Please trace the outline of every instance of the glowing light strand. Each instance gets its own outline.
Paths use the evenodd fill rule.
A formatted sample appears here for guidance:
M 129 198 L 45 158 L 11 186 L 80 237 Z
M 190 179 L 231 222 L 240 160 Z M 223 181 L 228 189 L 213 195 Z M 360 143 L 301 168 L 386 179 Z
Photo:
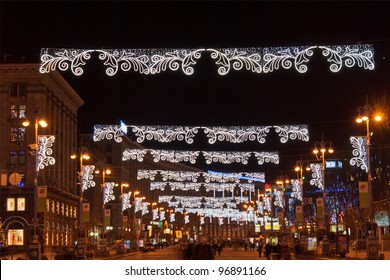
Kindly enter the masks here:
M 115 182 L 106 182 L 104 186 L 104 194 L 103 203 L 106 204 L 111 201 L 115 199 L 114 192 L 114 190 Z
M 198 127 L 191 127 L 169 126 L 140 126 L 130 125 L 130 126 L 137 137 L 136 141 L 141 144 L 145 140 L 153 140 L 165 143 L 165 142 L 169 142 L 177 140 L 180 141 L 184 141 L 192 145 L 194 136 L 198 133 Z
M 132 206 L 130 201 L 131 193 L 123 193 L 122 196 L 122 212 L 126 210 L 131 208 Z
M 264 163 L 268 163 L 279 164 L 279 156 L 278 152 L 253 152 L 253 153 L 257 160 L 259 165 L 263 165 Z
M 123 132 L 121 130 L 120 125 L 95 125 L 94 127 L 94 131 L 93 140 L 96 142 L 101 141 L 106 139 L 109 140 L 113 139 L 118 143 L 122 142 L 122 136 L 124 136 Z
M 312 178 L 310 181 L 310 185 L 316 186 L 321 189 L 323 189 L 323 181 L 322 177 L 321 164 L 310 164 L 310 166 L 312 173 Z
M 300 182 L 300 180 L 295 179 L 291 179 L 292 190 L 291 197 L 293 197 L 300 201 L 302 201 L 302 186 Z
M 95 186 L 96 184 L 93 180 L 93 173 L 95 169 L 95 166 L 93 165 L 83 165 L 82 168 L 82 183 L 81 181 L 82 187 L 82 191 L 84 191 L 90 188 Z
M 286 143 L 289 139 L 294 140 L 296 139 L 307 142 L 309 141 L 309 137 L 308 133 L 309 133 L 307 125 L 285 125 L 281 126 L 274 126 L 276 132 L 279 133 L 281 143 Z
M 204 130 L 204 132 L 209 139 L 208 142 L 213 145 L 217 140 L 220 141 L 227 141 L 233 143 L 241 143 L 247 141 L 253 141 L 257 140 L 261 144 L 265 143 L 266 139 L 265 138 L 269 132 L 269 128 L 272 126 L 262 126 L 258 127 L 252 126 L 247 127 L 202 127 Z
M 350 165 L 359 167 L 366 172 L 368 171 L 368 162 L 366 148 L 367 144 L 366 137 L 352 137 L 354 136 L 350 137 L 350 142 L 352 145 L 353 150 L 352 153 L 354 157 L 350 159 Z

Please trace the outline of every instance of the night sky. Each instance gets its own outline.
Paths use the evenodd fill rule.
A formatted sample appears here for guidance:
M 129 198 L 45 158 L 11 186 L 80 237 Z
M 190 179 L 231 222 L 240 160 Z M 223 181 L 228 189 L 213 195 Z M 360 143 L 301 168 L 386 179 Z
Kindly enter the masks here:
M 364 105 L 367 96 L 371 106 L 379 104 L 389 111 L 390 95 L 390 5 L 387 1 L 293 2 L 270 1 L 266 2 L 181 2 L 127 2 L 123 1 L 53 2 L 14 2 L 2 1 L 0 5 L 1 19 L 0 51 L 3 62 L 13 62 L 23 57 L 23 61 L 40 63 L 40 48 L 114 49 L 215 48 L 282 47 L 297 46 L 363 44 L 373 44 L 375 49 L 375 71 L 370 71 L 357 67 L 349 68 L 345 67 L 338 73 L 332 73 L 329 69 L 330 63 L 317 51 L 307 64 L 309 71 L 303 75 L 293 69 L 276 71 L 266 74 L 257 74 L 247 70 L 236 71 L 232 70 L 225 77 L 217 74 L 218 67 L 208 54 L 204 53 L 195 66 L 193 75 L 187 76 L 180 71 L 167 71 L 154 75 L 145 75 L 132 71 L 126 72 L 120 71 L 113 77 L 107 76 L 101 61 L 94 57 L 83 66 L 84 74 L 76 78 L 70 71 L 62 73 L 86 103 L 79 111 L 80 132 L 93 132 L 93 124 L 116 124 L 121 118 L 128 124 L 143 125 L 238 126 L 254 125 L 309 124 L 310 142 L 290 141 L 285 145 L 270 136 L 265 144 L 258 143 L 202 145 L 205 141 L 202 130 L 198 134 L 192 147 L 182 143 L 174 144 L 143 143 L 147 147 L 165 149 L 250 151 L 280 151 L 281 166 L 235 165 L 222 167 L 236 171 L 266 171 L 271 167 L 276 172 L 290 173 L 296 160 L 300 158 L 314 160 L 311 151 L 315 141 L 325 140 L 332 141 L 337 157 L 344 157 L 336 151 L 350 151 L 349 136 L 365 134 L 365 128 L 354 123 L 358 107 Z

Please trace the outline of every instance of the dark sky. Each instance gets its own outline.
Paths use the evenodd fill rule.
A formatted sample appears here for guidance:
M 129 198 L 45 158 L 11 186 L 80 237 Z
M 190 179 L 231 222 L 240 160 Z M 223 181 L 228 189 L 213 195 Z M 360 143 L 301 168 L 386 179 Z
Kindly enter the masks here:
M 283 2 L 278 1 L 196 2 L 180 1 L 174 2 L 76 1 L 60 2 L 40 1 L 30 2 L 0 1 L 1 25 L 0 50 L 2 59 L 8 61 L 23 56 L 27 62 L 39 62 L 41 48 L 120 49 L 153 48 L 229 48 L 309 46 L 319 45 L 374 44 L 376 70 L 370 71 L 356 67 L 343 69 L 338 73 L 332 73 L 325 58 L 317 52 L 307 65 L 310 69 L 303 75 L 293 69 L 276 71 L 266 74 L 256 74 L 249 71 L 232 71 L 226 76 L 218 76 L 216 63 L 206 53 L 199 59 L 192 76 L 187 76 L 180 72 L 167 71 L 156 75 L 143 75 L 133 71 L 127 72 L 120 71 L 113 77 L 107 76 L 101 62 L 95 57 L 84 66 L 84 74 L 78 78 L 68 71 L 63 74 L 86 103 L 79 111 L 79 120 L 82 132 L 92 132 L 94 123 L 111 124 L 122 119 L 129 124 L 142 125 L 244 126 L 251 125 L 308 124 L 310 131 L 310 143 L 291 141 L 284 145 L 272 139 L 263 145 L 256 143 L 214 146 L 199 149 L 214 150 L 220 149 L 238 151 L 255 150 L 260 151 L 279 150 L 281 157 L 281 169 L 288 170 L 302 154 L 305 159 L 314 159 L 310 154 L 314 141 L 320 141 L 322 133 L 325 140 L 332 141 L 336 151 L 350 150 L 348 136 L 365 134 L 364 127 L 355 125 L 353 121 L 358 107 L 363 105 L 367 96 L 371 105 L 380 104 L 390 108 L 390 5 L 387 1 Z M 158 148 L 189 149 L 194 148 L 177 144 Z M 251 171 L 264 171 L 265 167 L 256 166 Z

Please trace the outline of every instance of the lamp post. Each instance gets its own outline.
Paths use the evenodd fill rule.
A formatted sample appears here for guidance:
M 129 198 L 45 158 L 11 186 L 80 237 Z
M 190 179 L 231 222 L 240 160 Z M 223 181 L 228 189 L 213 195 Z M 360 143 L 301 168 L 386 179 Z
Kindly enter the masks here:
M 140 193 L 139 191 L 135 191 L 134 194 L 134 214 L 132 222 L 132 228 L 133 244 L 134 247 L 132 248 L 137 248 L 137 244 L 136 243 L 137 239 L 135 223 L 136 221 L 136 210 L 137 212 L 136 205 L 136 201 L 137 195 L 141 194 Z
M 284 175 L 280 175 L 282 176 L 277 176 L 276 184 L 282 188 L 282 204 L 281 202 L 283 218 L 282 220 L 283 222 L 283 232 L 286 228 L 285 223 L 286 209 L 285 211 L 286 206 L 285 199 L 285 184 L 289 184 L 290 182 L 289 177 Z
M 367 165 L 367 177 L 368 185 L 369 199 L 368 203 L 369 209 L 369 216 L 372 221 L 374 217 L 372 206 L 372 185 L 371 164 L 370 151 L 371 143 L 370 120 L 371 117 L 375 122 L 381 122 L 382 118 L 381 114 L 377 113 L 368 105 L 368 101 L 366 99 L 366 103 L 364 106 L 358 107 L 358 112 L 359 116 L 355 119 L 358 124 L 365 122 L 366 126 L 366 143 Z
M 80 170 L 78 174 L 79 184 L 80 185 L 79 190 L 79 213 L 78 218 L 79 222 L 78 243 L 78 245 L 81 237 L 82 239 L 82 230 L 81 230 L 84 225 L 83 222 L 83 214 L 82 216 L 83 208 L 83 174 L 84 170 L 83 165 L 83 160 L 89 160 L 90 156 L 87 152 L 86 148 L 81 146 L 79 154 L 74 153 L 69 157 L 75 161 L 78 157 L 79 159 L 79 170 Z M 88 238 L 84 237 L 85 241 L 88 240 L 86 239 Z M 85 232 L 85 227 L 84 230 Z
M 325 229 L 327 226 L 327 222 L 326 217 L 327 217 L 326 208 L 326 196 L 325 175 L 325 170 L 326 166 L 325 155 L 327 153 L 331 154 L 335 152 L 334 151 L 332 147 L 332 143 L 329 141 L 324 141 L 322 136 L 321 141 L 317 142 L 314 143 L 314 147 L 313 152 L 317 159 L 317 160 L 321 160 L 321 172 L 322 178 L 323 204 L 323 219 Z M 318 154 L 321 153 L 321 155 Z
M 310 171 L 310 165 L 309 161 L 303 161 L 301 156 L 301 160 L 297 160 L 296 163 L 296 165 L 294 169 L 297 173 L 297 178 L 299 181 L 301 188 L 301 194 L 302 202 L 301 202 L 303 217 L 303 224 L 305 221 L 304 200 L 303 178 L 303 172 L 304 166 L 306 171 Z
M 105 235 L 105 208 L 106 200 L 105 196 L 106 182 L 106 175 L 110 175 L 111 173 L 111 169 L 107 168 L 103 168 L 102 171 L 102 182 L 101 186 L 102 194 L 102 228 L 103 238 Z M 95 173 L 96 174 L 100 174 L 100 170 L 96 168 Z
M 34 127 L 35 131 L 34 138 L 35 143 L 28 145 L 33 152 L 35 156 L 35 171 L 33 197 L 33 236 L 32 243 L 30 247 L 32 249 L 38 249 L 36 257 L 40 260 L 41 245 L 40 245 L 37 233 L 38 217 L 38 211 L 37 207 L 38 201 L 38 186 L 39 166 L 38 162 L 39 144 L 39 138 L 38 131 L 40 126 L 43 128 L 47 127 L 48 123 L 44 118 L 40 118 L 39 111 L 38 112 L 35 121 Z M 30 123 L 28 119 L 25 119 L 22 124 L 25 127 L 29 127 Z

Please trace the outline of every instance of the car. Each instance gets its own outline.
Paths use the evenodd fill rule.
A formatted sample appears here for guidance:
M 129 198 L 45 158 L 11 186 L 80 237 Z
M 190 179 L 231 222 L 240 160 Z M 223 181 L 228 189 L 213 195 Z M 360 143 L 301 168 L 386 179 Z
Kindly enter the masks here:
M 146 242 L 143 248 L 144 253 L 145 252 L 150 251 L 155 251 L 155 248 L 153 243 L 151 242 Z

